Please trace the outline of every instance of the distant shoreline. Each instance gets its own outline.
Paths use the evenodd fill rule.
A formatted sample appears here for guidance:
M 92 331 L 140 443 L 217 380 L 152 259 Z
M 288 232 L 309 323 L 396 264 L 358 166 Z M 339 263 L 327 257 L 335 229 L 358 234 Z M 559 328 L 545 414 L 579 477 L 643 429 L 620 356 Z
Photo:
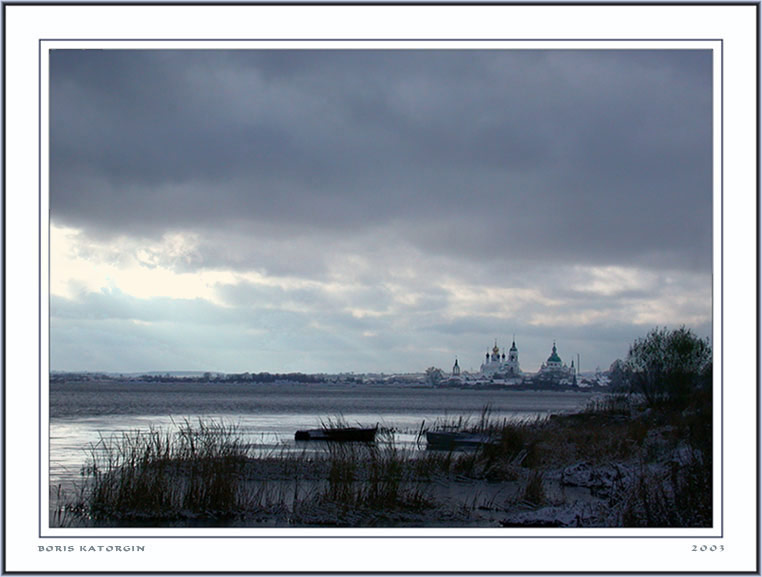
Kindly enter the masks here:
M 278 375 L 266 373 L 247 379 L 238 378 L 234 375 L 229 375 L 223 378 L 208 378 L 193 376 L 151 375 L 126 376 L 106 375 L 102 373 L 61 373 L 51 373 L 49 382 L 53 384 L 66 383 L 94 383 L 175 384 L 209 384 L 246 385 L 269 384 L 292 385 L 304 384 L 374 386 L 396 386 L 420 389 L 502 390 L 528 391 L 585 392 L 597 392 L 602 393 L 617 392 L 615 388 L 593 381 L 581 379 L 579 384 L 560 383 L 552 380 L 527 379 L 519 383 L 509 383 L 500 379 L 459 381 L 449 380 L 434 384 L 407 377 L 386 377 L 382 379 L 361 377 L 343 377 L 334 379 L 319 375 L 286 374 Z

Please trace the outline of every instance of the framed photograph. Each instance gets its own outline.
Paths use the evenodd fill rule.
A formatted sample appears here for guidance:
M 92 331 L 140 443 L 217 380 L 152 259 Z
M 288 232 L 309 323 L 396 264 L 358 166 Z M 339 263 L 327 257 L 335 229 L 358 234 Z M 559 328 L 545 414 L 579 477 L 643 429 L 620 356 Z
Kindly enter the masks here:
M 567 4 L 561 5 L 4 4 L 5 157 L 5 572 L 477 573 L 758 572 L 758 60 L 758 4 Z

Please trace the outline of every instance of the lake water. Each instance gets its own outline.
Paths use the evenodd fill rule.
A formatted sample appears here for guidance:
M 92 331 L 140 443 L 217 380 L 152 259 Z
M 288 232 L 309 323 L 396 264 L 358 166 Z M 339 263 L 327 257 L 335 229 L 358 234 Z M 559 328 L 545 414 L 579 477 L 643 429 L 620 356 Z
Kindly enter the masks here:
M 417 435 L 423 423 L 429 426 L 438 421 L 468 417 L 475 423 L 484 408 L 489 406 L 493 418 L 519 420 L 576 410 L 585 406 L 591 397 L 591 393 L 577 392 L 478 390 L 416 387 L 402 385 L 294 384 L 138 383 L 110 381 L 105 383 L 83 382 L 52 383 L 50 387 L 50 484 L 67 486 L 80 477 L 80 471 L 88 456 L 87 449 L 101 438 L 151 427 L 171 428 L 185 420 L 212 419 L 235 425 L 247 441 L 263 451 L 303 449 L 305 444 L 293 441 L 297 429 L 319 428 L 321 421 L 341 419 L 351 425 L 378 426 L 394 429 L 396 443 L 414 448 Z

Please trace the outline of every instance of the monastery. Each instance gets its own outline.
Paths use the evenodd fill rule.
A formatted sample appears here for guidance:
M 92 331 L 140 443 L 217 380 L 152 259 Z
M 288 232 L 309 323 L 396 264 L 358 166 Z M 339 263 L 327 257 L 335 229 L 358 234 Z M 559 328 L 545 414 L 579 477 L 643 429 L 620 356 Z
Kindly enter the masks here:
M 558 354 L 556 343 L 554 340 L 550 355 L 536 373 L 522 373 L 519 363 L 519 352 L 514 338 L 506 356 L 505 348 L 501 351 L 496 340 L 492 349 L 487 351 L 484 362 L 480 368 L 480 376 L 487 378 L 499 378 L 509 380 L 519 381 L 526 377 L 535 377 L 543 379 L 561 380 L 570 379 L 576 380 L 576 371 L 573 359 L 570 365 L 565 364 Z M 461 372 L 460 367 L 456 358 L 452 371 L 452 378 L 460 378 Z

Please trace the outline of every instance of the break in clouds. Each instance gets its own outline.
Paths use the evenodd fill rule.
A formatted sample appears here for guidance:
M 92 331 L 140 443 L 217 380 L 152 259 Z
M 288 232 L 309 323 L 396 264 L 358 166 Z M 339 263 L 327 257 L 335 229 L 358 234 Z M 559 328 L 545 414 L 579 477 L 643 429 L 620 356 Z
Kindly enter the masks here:
M 712 214 L 712 60 L 710 51 L 579 50 L 55 50 L 50 58 L 51 368 L 57 370 L 146 371 L 150 370 L 289 371 L 420 371 L 433 364 L 449 370 L 456 355 L 465 369 L 478 366 L 494 339 L 506 346 L 515 333 L 524 370 L 537 370 L 556 338 L 562 358 L 580 353 L 583 371 L 606 367 L 652 327 L 684 324 L 703 336 L 711 332 Z

